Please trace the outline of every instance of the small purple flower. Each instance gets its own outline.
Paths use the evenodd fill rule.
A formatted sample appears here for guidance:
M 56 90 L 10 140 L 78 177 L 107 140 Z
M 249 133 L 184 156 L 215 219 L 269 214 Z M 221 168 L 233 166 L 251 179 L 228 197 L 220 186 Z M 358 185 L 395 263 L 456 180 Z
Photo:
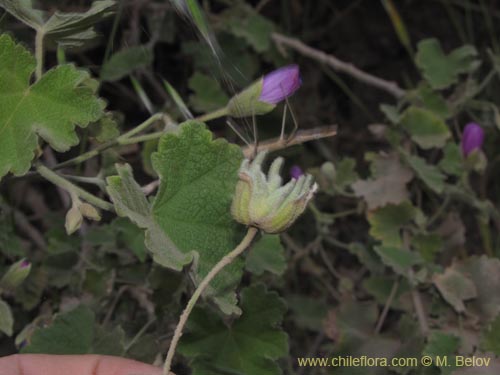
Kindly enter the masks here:
M 20 268 L 25 268 L 30 266 L 32 264 L 27 260 L 23 260 L 20 264 Z
M 302 81 L 300 76 L 299 67 L 296 65 L 290 65 L 278 69 L 264 76 L 263 79 L 262 90 L 259 99 L 261 101 L 270 104 L 277 104 L 294 93 L 301 85 Z
M 465 126 L 462 137 L 462 141 L 461 146 L 463 155 L 467 156 L 473 151 L 481 148 L 484 141 L 484 132 L 480 125 L 474 123 L 470 123 Z
M 299 166 L 295 165 L 291 167 L 290 171 L 290 175 L 292 178 L 297 180 L 298 179 L 302 176 L 304 175 L 304 173 L 302 169 Z

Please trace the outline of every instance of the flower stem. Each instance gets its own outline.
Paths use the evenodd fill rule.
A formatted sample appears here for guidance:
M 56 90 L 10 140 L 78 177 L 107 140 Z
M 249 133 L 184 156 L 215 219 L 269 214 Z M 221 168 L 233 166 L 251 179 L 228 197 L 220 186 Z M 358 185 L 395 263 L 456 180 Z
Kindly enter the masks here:
M 45 35 L 44 35 L 43 31 L 39 30 L 36 31 L 35 44 L 35 49 L 36 67 L 35 74 L 37 82 L 41 78 L 43 74 L 44 56 L 44 48 L 43 44 Z
M 155 132 L 135 137 L 127 138 L 119 141 L 119 144 L 122 145 L 134 144 L 144 142 L 151 140 L 157 139 L 167 133 L 165 131 L 161 131 L 159 132 Z
M 182 335 L 184 327 L 186 324 L 190 315 L 198 300 L 204 291 L 217 274 L 225 267 L 231 263 L 248 248 L 254 238 L 258 232 L 258 229 L 250 226 L 245 236 L 237 247 L 221 259 L 210 271 L 201 282 L 191 297 L 177 324 L 167 355 L 163 369 L 163 375 L 169 375 L 172 362 L 178 343 Z
M 222 117 L 223 117 L 228 115 L 228 111 L 226 107 L 224 107 L 209 113 L 196 117 L 195 120 L 202 122 L 204 122 Z
M 113 140 L 102 144 L 97 147 L 82 154 L 74 158 L 70 159 L 55 166 L 53 169 L 56 170 L 69 166 L 81 163 L 94 157 L 98 155 L 102 152 L 112 147 L 123 144 L 127 144 L 126 140 L 138 133 L 146 129 L 155 122 L 161 119 L 163 115 L 162 113 L 158 113 L 153 115 L 142 123 L 136 127 L 125 133 Z
M 82 198 L 89 203 L 104 210 L 110 211 L 114 211 L 114 206 L 110 203 L 101 199 L 73 184 L 69 181 L 64 178 L 45 166 L 41 164 L 37 164 L 36 169 L 39 174 L 47 180 L 56 185 L 64 189 L 70 193 Z

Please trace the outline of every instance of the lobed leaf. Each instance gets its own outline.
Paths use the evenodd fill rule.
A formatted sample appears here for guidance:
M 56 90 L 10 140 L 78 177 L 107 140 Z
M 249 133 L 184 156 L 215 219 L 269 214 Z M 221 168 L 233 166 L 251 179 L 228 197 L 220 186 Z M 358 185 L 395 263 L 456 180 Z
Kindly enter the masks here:
M 192 262 L 191 275 L 195 283 L 199 283 L 214 265 L 237 245 L 240 235 L 240 226 L 235 223 L 230 214 L 230 206 L 238 176 L 237 174 L 242 158 L 241 149 L 221 139 L 213 140 L 212 135 L 201 122 L 189 121 L 181 125 L 177 134 L 167 134 L 160 140 L 157 152 L 152 155 L 152 164 L 160 179 L 159 191 L 151 204 L 147 201 L 139 186 L 134 180 L 130 166 L 117 166 L 119 175 L 108 178 L 108 191 L 119 215 L 128 217 L 140 227 L 146 230 L 146 245 L 153 255 L 154 261 L 166 267 L 178 270 Z M 229 266 L 215 278 L 206 294 L 214 297 L 221 309 L 227 313 L 240 312 L 235 306 L 236 301 L 234 290 L 241 276 L 242 268 L 242 261 L 238 259 Z
M 58 151 L 66 151 L 79 142 L 74 126 L 86 127 L 90 122 L 98 120 L 102 116 L 104 103 L 94 95 L 94 89 L 90 87 L 88 73 L 77 69 L 72 65 L 61 65 L 47 72 L 37 82 L 30 86 L 29 82 L 35 68 L 35 59 L 25 48 L 15 43 L 9 35 L 0 35 L 0 178 L 9 172 L 19 175 L 26 173 L 34 156 L 39 136 L 49 143 L 51 147 Z
M 193 371 L 193 375 L 216 375 L 224 373 L 242 374 L 277 375 L 283 373 L 275 361 L 288 354 L 288 342 L 287 335 L 280 327 L 286 309 L 286 305 L 275 292 L 268 292 L 263 285 L 256 285 L 243 290 L 241 294 L 241 308 L 243 312 L 242 316 L 229 325 L 225 324 L 218 316 L 200 309 L 194 309 L 188 323 L 188 332 L 184 334 L 179 346 L 179 352 L 190 358 Z
M 473 72 L 480 65 L 477 59 L 477 51 L 473 46 L 467 45 L 463 46 L 452 51 L 450 54 L 446 55 L 442 49 L 440 43 L 436 38 L 422 40 L 418 45 L 415 62 L 422 72 L 423 75 L 429 83 L 434 89 L 444 89 L 457 82 L 459 74 Z

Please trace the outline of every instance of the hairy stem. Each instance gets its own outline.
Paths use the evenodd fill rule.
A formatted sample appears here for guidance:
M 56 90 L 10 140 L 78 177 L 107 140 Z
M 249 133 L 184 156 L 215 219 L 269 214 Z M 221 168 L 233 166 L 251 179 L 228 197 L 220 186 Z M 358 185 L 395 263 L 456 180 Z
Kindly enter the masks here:
M 209 113 L 196 117 L 195 120 L 202 122 L 204 122 L 222 117 L 227 116 L 228 113 L 227 108 L 224 107 Z
M 79 197 L 91 204 L 104 210 L 110 211 L 114 211 L 114 206 L 110 203 L 97 197 L 72 183 L 64 178 L 45 166 L 41 164 L 37 164 L 36 169 L 39 174 L 47 180 L 56 185 L 67 191 L 71 194 L 74 194 Z
M 44 58 L 44 48 L 43 44 L 45 35 L 44 34 L 41 30 L 37 30 L 35 40 L 35 49 L 36 67 L 35 74 L 37 82 L 40 78 L 41 78 L 43 74 Z
M 126 144 L 128 139 L 138 133 L 146 129 L 154 123 L 162 118 L 163 114 L 158 113 L 153 115 L 138 126 L 123 134 L 111 141 L 104 143 L 99 146 L 80 155 L 74 158 L 70 159 L 55 166 L 53 169 L 56 170 L 66 167 L 84 162 L 98 155 L 102 152 L 112 147 L 123 144 Z
M 169 375 L 172 362 L 177 346 L 189 317 L 198 300 L 204 291 L 217 274 L 247 249 L 258 232 L 258 228 L 250 227 L 245 236 L 237 247 L 219 261 L 204 278 L 199 285 L 191 297 L 177 324 L 167 355 L 163 369 L 163 375 Z

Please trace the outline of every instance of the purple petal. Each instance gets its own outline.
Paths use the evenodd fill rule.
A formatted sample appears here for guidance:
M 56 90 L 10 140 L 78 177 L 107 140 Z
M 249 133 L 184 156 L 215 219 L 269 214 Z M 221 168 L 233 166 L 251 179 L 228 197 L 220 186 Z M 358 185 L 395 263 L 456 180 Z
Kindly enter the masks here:
M 462 142 L 461 146 L 462 148 L 462 152 L 464 156 L 468 156 L 471 152 L 482 147 L 484 140 L 484 132 L 480 125 L 474 123 L 470 123 L 465 126 L 462 137 Z
M 277 104 L 294 93 L 301 85 L 302 81 L 300 75 L 299 67 L 296 65 L 290 65 L 278 69 L 264 76 L 261 94 L 258 100 L 271 104 Z
M 27 260 L 23 260 L 20 264 L 20 268 L 25 268 L 29 266 L 30 266 L 31 263 Z
M 299 179 L 302 175 L 303 177 L 304 173 L 302 169 L 299 166 L 295 165 L 291 167 L 290 172 L 290 176 L 294 179 Z

